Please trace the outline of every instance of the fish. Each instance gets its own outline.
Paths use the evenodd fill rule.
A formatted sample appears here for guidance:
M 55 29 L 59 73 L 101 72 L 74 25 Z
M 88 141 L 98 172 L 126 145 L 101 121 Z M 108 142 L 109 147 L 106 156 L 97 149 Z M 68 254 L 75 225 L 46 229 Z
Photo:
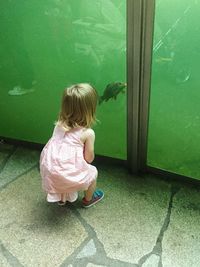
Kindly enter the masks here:
M 119 93 L 123 93 L 125 92 L 124 89 L 127 85 L 126 83 L 122 82 L 113 82 L 115 83 L 111 83 L 107 85 L 104 91 L 102 96 L 100 96 L 99 101 L 99 105 L 104 101 L 106 102 L 111 99 L 115 99 L 116 100 Z

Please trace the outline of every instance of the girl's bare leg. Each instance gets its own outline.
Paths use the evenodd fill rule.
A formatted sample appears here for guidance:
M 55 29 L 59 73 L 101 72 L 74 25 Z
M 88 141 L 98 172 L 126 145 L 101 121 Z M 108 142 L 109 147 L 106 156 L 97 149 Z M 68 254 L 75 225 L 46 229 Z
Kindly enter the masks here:
M 96 185 L 96 180 L 94 180 L 88 188 L 86 192 L 85 190 L 85 197 L 86 201 L 90 201 L 92 198 L 94 191 L 95 193 Z

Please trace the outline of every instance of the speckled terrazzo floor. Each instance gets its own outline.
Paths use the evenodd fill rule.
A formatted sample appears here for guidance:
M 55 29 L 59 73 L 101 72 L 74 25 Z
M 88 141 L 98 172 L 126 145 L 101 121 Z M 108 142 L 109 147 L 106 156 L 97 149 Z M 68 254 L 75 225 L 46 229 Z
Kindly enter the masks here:
M 45 201 L 45 196 L 41 189 L 41 182 L 38 167 L 39 151 L 1 143 L 0 150 L 0 267 L 32 266 L 53 267 L 59 266 L 73 267 L 77 266 L 84 267 L 106 266 L 121 267 L 131 266 L 144 267 L 200 267 L 200 189 L 196 186 L 189 186 L 185 184 L 159 179 L 149 175 L 142 177 L 131 176 L 124 167 L 100 163 L 97 167 L 99 171 L 99 182 L 98 187 L 103 189 L 106 197 L 99 203 L 89 209 L 83 209 L 79 201 L 61 208 L 55 204 L 50 204 Z

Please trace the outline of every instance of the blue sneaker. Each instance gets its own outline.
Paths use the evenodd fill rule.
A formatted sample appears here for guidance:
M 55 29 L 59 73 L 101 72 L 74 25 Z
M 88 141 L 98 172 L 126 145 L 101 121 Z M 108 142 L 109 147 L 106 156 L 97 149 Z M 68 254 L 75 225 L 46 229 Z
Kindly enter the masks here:
M 104 195 L 104 192 L 100 190 L 96 190 L 93 195 L 92 199 L 89 201 L 86 200 L 85 197 L 82 199 L 82 205 L 84 208 L 88 208 L 94 205 L 98 202 L 103 199 Z

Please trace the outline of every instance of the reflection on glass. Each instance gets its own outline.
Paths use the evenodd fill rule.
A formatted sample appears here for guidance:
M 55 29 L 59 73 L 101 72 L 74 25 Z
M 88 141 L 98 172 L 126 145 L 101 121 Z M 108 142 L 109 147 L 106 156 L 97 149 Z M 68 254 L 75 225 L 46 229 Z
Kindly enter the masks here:
M 126 97 L 124 93 L 126 88 L 126 1 L 118 0 L 114 1 L 110 0 L 106 1 L 102 0 L 95 1 L 85 0 L 44 0 L 40 1 L 11 0 L 7 1 L 1 1 L 0 6 L 1 39 L 0 46 L 1 61 L 0 66 L 0 82 L 1 98 L 0 112 L 6 118 L 1 125 L 0 135 L 8 137 L 42 143 L 46 143 L 50 135 L 59 110 L 61 95 L 64 87 L 80 82 L 89 82 L 94 85 L 103 101 L 98 107 L 97 114 L 100 123 L 95 126 L 96 136 L 96 153 L 104 155 L 121 158 L 126 158 Z
M 200 179 L 200 168 L 198 144 L 200 141 L 200 108 L 198 99 L 200 98 L 199 88 L 200 82 L 199 74 L 200 50 L 200 26 L 199 22 L 200 0 L 185 1 L 187 0 L 179 1 L 164 0 L 166 1 L 156 1 L 156 14 L 154 32 L 153 57 L 152 70 L 151 96 L 148 145 L 148 165 L 199 179 Z
M 2 1 L 1 6 L 1 23 L 0 32 L 1 42 L 0 46 L 1 58 L 1 70 L 0 74 L 1 80 L 5 86 L 7 85 L 9 89 L 8 94 L 13 95 L 21 95 L 33 91 L 34 79 L 34 74 L 30 59 L 24 42 L 23 27 L 23 20 L 22 22 L 23 13 L 26 12 L 26 7 L 24 6 L 22 1 L 19 1 L 17 5 L 12 1 Z

